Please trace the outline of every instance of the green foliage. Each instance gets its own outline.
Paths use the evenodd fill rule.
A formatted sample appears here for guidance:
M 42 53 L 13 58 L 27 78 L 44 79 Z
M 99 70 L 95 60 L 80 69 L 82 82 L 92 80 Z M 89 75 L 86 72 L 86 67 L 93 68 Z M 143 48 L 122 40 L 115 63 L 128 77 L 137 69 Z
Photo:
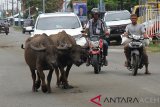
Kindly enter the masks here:
M 123 9 L 121 10 L 125 9 L 130 10 L 131 8 L 132 7 L 137 4 L 138 4 L 138 0 L 105 0 L 106 8 L 106 10 L 118 10 Z
M 88 12 L 90 12 L 92 8 L 93 8 L 97 7 L 99 0 L 87 0 L 87 4 Z
M 58 10 L 61 6 L 60 5 L 60 1 L 58 0 L 45 0 L 45 7 L 46 11 L 45 9 L 46 13 L 50 12 L 54 12 Z M 43 0 L 27 0 L 26 5 L 27 9 L 30 5 L 31 8 L 33 6 L 39 9 L 39 11 L 42 11 L 43 9 Z
M 60 1 L 58 0 L 46 0 L 46 12 L 49 13 L 57 11 L 61 8 Z
M 118 2 L 120 1 L 116 0 L 105 0 L 106 8 L 106 10 L 117 10 L 118 6 Z
M 34 7 L 35 10 L 34 11 L 34 17 L 36 18 L 38 16 L 38 12 L 42 12 L 43 10 L 43 0 L 26 0 L 25 6 L 27 7 L 25 8 Z M 48 13 L 54 12 L 59 10 L 61 8 L 61 4 L 60 0 L 45 0 L 45 12 Z M 29 13 L 28 15 L 29 12 L 28 9 L 24 15 L 24 18 L 28 18 Z M 38 11 L 35 11 L 36 9 L 35 8 L 38 8 Z
M 160 41 L 156 41 L 158 42 L 154 44 L 151 42 L 149 46 L 148 48 L 147 46 L 147 51 L 152 52 L 160 52 Z

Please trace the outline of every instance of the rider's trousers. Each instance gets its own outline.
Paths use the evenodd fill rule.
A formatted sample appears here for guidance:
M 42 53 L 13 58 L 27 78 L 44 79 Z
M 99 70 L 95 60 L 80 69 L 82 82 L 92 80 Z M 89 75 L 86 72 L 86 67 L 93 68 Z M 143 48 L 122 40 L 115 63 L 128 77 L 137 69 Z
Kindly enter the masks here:
M 145 47 L 142 48 L 142 52 L 143 56 L 142 54 L 143 58 L 143 63 L 145 64 L 149 64 L 148 57 L 148 55 L 147 55 Z M 124 51 L 127 61 L 129 61 L 130 55 L 130 51 L 129 44 L 126 44 L 124 47 Z

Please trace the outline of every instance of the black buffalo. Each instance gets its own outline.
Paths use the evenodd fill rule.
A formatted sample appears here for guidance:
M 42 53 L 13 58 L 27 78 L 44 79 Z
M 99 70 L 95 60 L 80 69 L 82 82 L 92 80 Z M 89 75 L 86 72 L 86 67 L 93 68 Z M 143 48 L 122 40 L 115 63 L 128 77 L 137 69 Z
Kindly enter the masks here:
M 80 66 L 84 61 L 82 60 L 82 56 L 85 56 L 87 52 L 80 46 L 76 44 L 76 41 L 69 35 L 64 31 L 60 32 L 58 34 L 52 35 L 49 36 L 53 42 L 58 48 L 57 63 L 58 67 L 57 70 L 58 68 L 61 72 L 61 76 L 59 80 L 59 75 L 57 72 L 57 76 L 58 80 L 57 83 L 58 87 L 61 83 L 63 84 L 63 88 L 68 89 L 66 88 L 71 88 L 73 87 L 68 84 L 68 78 L 69 72 L 73 64 L 77 65 L 75 66 Z M 66 71 L 65 69 L 66 66 Z
M 25 43 L 25 52 L 24 54 L 26 62 L 28 65 L 30 69 L 33 81 L 33 85 L 32 88 L 33 92 L 37 91 L 37 90 L 40 86 L 42 80 L 42 91 L 45 92 L 51 92 L 50 84 L 52 76 L 53 71 L 56 66 L 57 66 L 57 61 L 56 63 L 57 57 L 57 48 L 53 45 L 53 41 L 51 40 L 50 39 L 46 34 L 41 34 L 43 35 L 36 35 L 33 37 L 28 38 Z M 45 76 L 43 72 L 43 70 L 49 70 L 48 76 L 47 79 L 47 85 L 45 81 Z M 37 70 L 38 79 L 36 82 L 36 75 L 35 70 Z M 58 72 L 57 69 L 56 72 Z

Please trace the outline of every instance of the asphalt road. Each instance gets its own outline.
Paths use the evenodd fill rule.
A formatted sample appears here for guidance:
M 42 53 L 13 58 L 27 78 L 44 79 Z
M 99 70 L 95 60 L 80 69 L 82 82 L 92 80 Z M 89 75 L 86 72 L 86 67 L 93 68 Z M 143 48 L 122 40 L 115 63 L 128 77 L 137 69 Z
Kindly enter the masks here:
M 85 64 L 79 67 L 74 66 L 71 70 L 69 77 L 69 83 L 76 88 L 66 90 L 62 89 L 56 87 L 56 78 L 54 72 L 52 82 L 51 84 L 52 88 L 52 94 L 44 93 L 40 90 L 37 92 L 33 93 L 31 89 L 32 89 L 32 81 L 30 72 L 28 67 L 25 62 L 24 57 L 24 53 L 20 46 L 29 36 L 28 34 L 23 34 L 20 32 L 14 31 L 11 27 L 9 35 L 0 34 L 0 107 L 101 107 L 160 107 L 160 53 L 148 53 L 150 62 L 149 69 L 152 74 L 150 75 L 144 75 L 144 69 L 140 70 L 139 71 L 137 76 L 132 76 L 130 71 L 127 70 L 124 66 L 124 61 L 125 59 L 123 53 L 123 46 L 111 46 L 109 49 L 109 54 L 108 58 L 109 64 L 107 67 L 103 67 L 101 73 L 97 75 L 93 73 L 93 69 L 91 66 L 86 68 Z M 96 96 L 98 98 L 93 99 L 96 103 L 89 101 Z M 45 73 L 49 73 L 46 70 Z

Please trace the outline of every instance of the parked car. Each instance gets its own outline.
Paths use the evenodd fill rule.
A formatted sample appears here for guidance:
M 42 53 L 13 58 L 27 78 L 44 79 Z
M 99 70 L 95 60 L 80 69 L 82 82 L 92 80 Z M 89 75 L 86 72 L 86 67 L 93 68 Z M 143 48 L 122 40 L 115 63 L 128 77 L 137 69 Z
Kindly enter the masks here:
M 7 36 L 9 32 L 9 27 L 10 25 L 8 21 L 9 20 L 4 19 L 0 19 L 0 33 L 5 33 Z
M 47 35 L 56 34 L 64 30 L 66 33 L 72 36 L 78 41 L 82 41 L 80 44 L 81 45 L 85 44 L 86 41 L 83 40 L 85 40 L 84 37 L 82 37 L 81 31 L 83 30 L 80 20 L 76 14 L 69 12 L 58 12 L 54 13 L 50 13 L 40 14 L 37 18 L 34 29 L 34 31 L 31 35 L 31 37 L 35 35 L 35 34 L 39 34 L 46 33 Z M 78 43 L 80 42 L 76 42 Z
M 25 32 L 29 32 L 29 35 L 32 31 L 33 33 L 34 22 L 33 24 L 33 19 L 24 19 L 24 21 L 22 27 L 22 33 L 25 34 Z
M 110 41 L 115 40 L 120 44 L 121 42 L 121 37 L 120 35 L 124 32 L 127 25 L 131 23 L 130 16 L 130 12 L 127 10 L 122 10 L 120 11 L 107 11 L 105 14 L 103 19 L 106 24 L 106 25 L 109 29 L 110 33 L 109 39 Z

